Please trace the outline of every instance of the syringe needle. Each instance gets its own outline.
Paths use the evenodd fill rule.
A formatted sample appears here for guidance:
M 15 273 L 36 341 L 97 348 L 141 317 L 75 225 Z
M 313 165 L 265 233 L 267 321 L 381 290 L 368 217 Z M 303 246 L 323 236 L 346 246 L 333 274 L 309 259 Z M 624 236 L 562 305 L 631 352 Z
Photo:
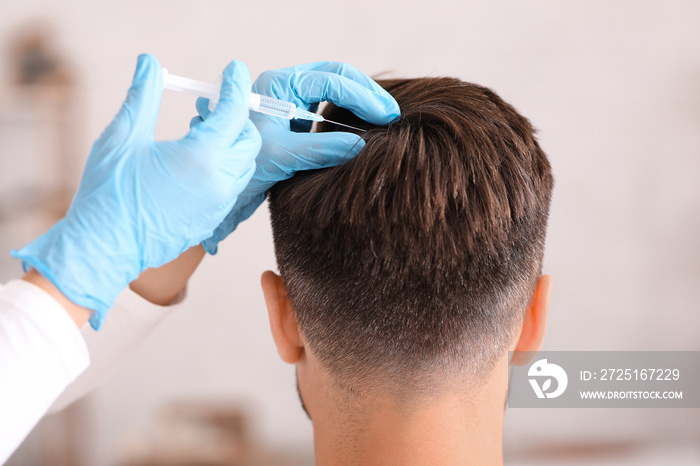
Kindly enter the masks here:
M 358 131 L 362 132 L 366 132 L 367 130 L 355 127 L 345 124 L 329 120 L 324 118 L 324 120 L 322 121 L 329 123 L 345 127 Z

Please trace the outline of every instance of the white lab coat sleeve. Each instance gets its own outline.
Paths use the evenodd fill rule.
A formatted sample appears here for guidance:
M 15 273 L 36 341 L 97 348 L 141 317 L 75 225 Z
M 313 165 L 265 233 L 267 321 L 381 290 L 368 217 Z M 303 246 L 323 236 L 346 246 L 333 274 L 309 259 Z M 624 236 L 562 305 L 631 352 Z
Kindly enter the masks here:
M 89 353 L 85 342 L 79 330 L 64 308 L 50 295 L 35 285 L 22 280 L 14 280 L 0 287 L 0 465 L 5 462 L 65 388 L 89 365 Z
M 99 331 L 95 331 L 90 325 L 85 325 L 81 331 L 88 347 L 91 363 L 89 368 L 78 377 L 61 395 L 51 407 L 50 412 L 55 412 L 61 410 L 91 391 L 116 370 L 138 347 L 164 318 L 173 311 L 184 298 L 185 294 L 184 289 L 170 306 L 159 306 L 151 303 L 127 288 L 118 297 L 113 308 L 108 312 L 105 322 Z

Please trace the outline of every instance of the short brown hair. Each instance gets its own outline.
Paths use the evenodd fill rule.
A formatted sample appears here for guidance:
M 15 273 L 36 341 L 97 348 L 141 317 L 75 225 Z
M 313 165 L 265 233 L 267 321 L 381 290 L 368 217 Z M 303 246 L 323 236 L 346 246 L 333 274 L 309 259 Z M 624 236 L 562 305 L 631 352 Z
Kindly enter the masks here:
M 531 123 L 490 89 L 451 78 L 427 78 L 378 81 L 400 103 L 401 118 L 387 126 L 372 126 L 343 109 L 331 106 L 327 118 L 365 128 L 365 147 L 358 156 L 335 168 L 300 173 L 270 190 L 269 205 L 278 265 L 304 339 L 336 380 L 352 386 L 363 380 L 421 387 L 424 380 L 443 380 L 445 371 L 462 376 L 484 372 L 506 351 L 526 308 L 540 274 L 553 179 L 548 159 L 538 145 Z

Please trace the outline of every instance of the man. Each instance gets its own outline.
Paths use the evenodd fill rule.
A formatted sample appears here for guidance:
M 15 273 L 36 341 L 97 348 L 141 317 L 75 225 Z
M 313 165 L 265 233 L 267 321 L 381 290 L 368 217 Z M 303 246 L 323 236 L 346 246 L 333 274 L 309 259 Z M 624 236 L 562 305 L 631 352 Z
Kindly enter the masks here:
M 502 464 L 502 416 L 507 389 L 508 351 L 537 351 L 543 338 L 552 280 L 541 273 L 544 242 L 553 180 L 548 160 L 536 141 L 531 123 L 487 88 L 448 78 L 380 81 L 401 106 L 401 118 L 384 128 L 365 123 L 343 109 L 332 108 L 326 118 L 368 129 L 362 134 L 366 146 L 357 157 L 331 169 L 300 173 L 270 189 L 269 206 L 280 276 L 268 271 L 261 277 L 272 333 L 281 359 L 296 366 L 300 396 L 313 425 L 317 464 Z
M 271 189 L 269 201 L 280 276 L 268 271 L 261 277 L 272 333 L 282 360 L 297 365 L 299 393 L 313 423 L 317 464 L 502 464 L 502 426 L 508 362 L 517 362 L 517 352 L 538 350 L 543 338 L 551 288 L 551 278 L 540 275 L 552 182 L 550 165 L 535 140 L 531 124 L 490 90 L 449 78 L 430 79 L 387 81 L 382 83 L 401 106 L 401 117 L 387 126 L 374 126 L 338 108 L 331 108 L 326 117 L 364 128 L 364 147 L 357 156 L 337 168 L 303 172 Z M 153 302 L 146 292 L 156 283 L 185 283 L 171 278 L 176 270 L 194 270 L 202 248 L 188 252 L 175 262 L 149 273 L 164 274 L 160 280 L 144 275 L 131 288 Z M 61 403 L 66 404 L 100 375 L 90 372 Z M 119 309 L 112 310 L 101 337 L 119 326 Z M 263 74 L 253 86 L 265 86 L 275 75 Z M 197 105 L 205 122 L 209 118 L 204 101 Z M 134 333 L 139 323 L 132 321 L 120 326 Z M 87 342 L 98 353 L 105 339 Z M 178 287 L 173 285 L 163 304 L 174 298 Z M 512 361 L 508 361 L 508 350 L 517 351 Z M 255 124 L 262 129 L 270 119 Z M 117 337 L 122 345 L 125 331 Z

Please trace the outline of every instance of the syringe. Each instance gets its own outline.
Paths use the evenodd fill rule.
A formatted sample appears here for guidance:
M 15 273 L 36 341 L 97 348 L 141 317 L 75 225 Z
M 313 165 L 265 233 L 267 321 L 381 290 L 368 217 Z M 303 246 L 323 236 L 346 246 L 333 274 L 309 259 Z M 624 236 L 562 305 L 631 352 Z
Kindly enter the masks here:
M 299 119 L 319 122 L 324 121 L 364 132 L 365 130 L 325 119 L 322 115 L 307 111 L 297 107 L 294 103 L 285 101 L 262 95 L 251 93 L 249 101 L 249 109 L 253 111 L 287 119 Z M 188 93 L 209 99 L 209 110 L 212 112 L 219 100 L 219 91 L 221 86 L 222 76 L 220 76 L 216 82 L 212 84 L 186 78 L 169 73 L 166 68 L 162 68 L 163 82 L 163 88 L 180 92 Z

